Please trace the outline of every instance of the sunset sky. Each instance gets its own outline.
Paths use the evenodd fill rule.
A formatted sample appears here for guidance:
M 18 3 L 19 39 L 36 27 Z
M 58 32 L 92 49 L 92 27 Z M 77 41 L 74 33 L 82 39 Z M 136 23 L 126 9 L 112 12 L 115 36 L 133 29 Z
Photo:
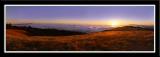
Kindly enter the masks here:
M 43 23 L 52 24 L 56 23 L 65 24 L 84 24 L 101 25 L 113 25 L 117 24 L 122 25 L 134 24 L 151 25 L 154 23 L 154 7 L 152 6 L 7 6 L 6 9 L 6 17 L 7 23 Z

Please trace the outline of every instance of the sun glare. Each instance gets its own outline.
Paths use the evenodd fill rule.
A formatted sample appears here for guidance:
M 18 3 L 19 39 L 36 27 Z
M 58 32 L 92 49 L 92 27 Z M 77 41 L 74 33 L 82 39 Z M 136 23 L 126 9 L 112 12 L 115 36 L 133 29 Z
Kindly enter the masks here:
M 119 26 L 119 21 L 115 20 L 111 20 L 110 23 L 111 27 L 115 27 Z

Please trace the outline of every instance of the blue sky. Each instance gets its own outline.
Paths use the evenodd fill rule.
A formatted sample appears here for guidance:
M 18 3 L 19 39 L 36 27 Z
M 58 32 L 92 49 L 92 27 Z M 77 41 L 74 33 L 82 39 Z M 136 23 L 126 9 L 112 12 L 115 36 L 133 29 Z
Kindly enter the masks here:
M 61 22 L 59 23 L 64 23 L 68 21 L 72 21 L 68 23 L 84 23 L 84 24 L 88 22 L 97 24 L 97 23 L 94 22 L 98 22 L 100 23 L 104 21 L 108 21 L 112 19 L 118 20 L 122 20 L 126 22 L 127 23 L 126 21 L 134 22 L 135 24 L 139 22 L 144 23 L 142 22 L 147 23 L 145 22 L 153 23 L 154 17 L 154 7 L 152 6 L 7 6 L 6 9 L 6 17 L 8 22 L 12 22 L 16 23 L 21 22 L 33 22 L 33 23 L 35 22 L 44 23 L 42 22 L 55 23 L 50 21 L 52 21 Z

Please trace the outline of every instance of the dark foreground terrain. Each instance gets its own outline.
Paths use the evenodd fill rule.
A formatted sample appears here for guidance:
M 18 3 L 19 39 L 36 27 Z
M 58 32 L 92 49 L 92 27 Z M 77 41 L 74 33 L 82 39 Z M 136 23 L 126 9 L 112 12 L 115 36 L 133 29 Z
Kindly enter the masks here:
M 113 30 L 107 31 L 109 30 L 105 31 L 92 33 L 88 33 L 88 34 L 78 32 L 74 33 L 73 32 L 68 33 L 68 31 L 63 35 L 60 31 L 57 37 L 55 34 L 48 35 L 50 36 L 46 35 L 45 35 L 46 31 L 41 29 L 40 30 L 38 29 L 29 32 L 34 32 L 33 31 L 36 33 L 34 33 L 36 35 L 34 35 L 31 33 L 30 34 L 32 35 L 27 34 L 30 33 L 26 30 L 24 29 L 20 29 L 16 28 L 16 29 L 12 27 L 13 28 L 7 28 L 6 31 L 6 47 L 7 51 L 153 51 L 154 47 L 154 34 L 153 30 L 138 29 L 132 28 L 132 30 L 122 30 L 118 28 Z M 125 29 L 131 28 L 132 27 L 125 27 Z M 72 34 L 73 33 L 75 35 L 69 35 L 70 33 Z M 42 33 L 41 35 L 38 33 Z M 44 31 L 45 33 L 43 33 Z M 36 32 L 35 31 L 38 31 Z M 41 36 L 42 35 L 44 36 Z

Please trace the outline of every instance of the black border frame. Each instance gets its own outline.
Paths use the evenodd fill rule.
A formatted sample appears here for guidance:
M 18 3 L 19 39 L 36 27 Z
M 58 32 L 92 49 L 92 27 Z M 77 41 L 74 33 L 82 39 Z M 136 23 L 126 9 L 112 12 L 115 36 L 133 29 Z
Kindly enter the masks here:
M 4 1 L 120 1 L 118 0 L 1 0 Z M 157 0 L 119 0 L 122 1 L 159 1 Z
M 75 4 L 73 5 L 81 4 L 79 5 L 84 4 L 102 4 L 100 5 L 107 4 L 136 4 L 134 5 L 139 4 L 152 4 L 156 5 L 156 10 L 155 15 L 156 13 L 155 17 L 156 15 L 155 20 L 156 18 L 155 22 L 156 20 L 155 24 L 156 22 L 156 26 L 155 30 L 156 28 L 155 34 L 156 32 L 156 49 L 155 53 L 4 53 L 4 43 L 3 39 L 4 41 L 4 22 L 1 22 L 1 26 L 2 26 L 1 28 L 2 34 L 0 34 L 1 36 L 0 40 L 1 39 L 0 43 L 1 41 L 2 43 L 0 44 L 3 45 L 2 47 L 1 45 L 2 48 L 1 52 L 3 53 L 0 53 L 4 55 L 2 56 L 28 56 L 26 57 L 31 56 L 119 56 L 117 57 L 122 56 L 130 57 L 134 56 L 132 57 L 138 56 L 142 56 L 157 57 L 155 56 L 159 57 L 159 23 L 160 25 L 159 20 L 159 1 L 78 1 L 80 2 L 74 1 L 53 1 L 55 2 L 51 1 L 53 2 L 49 1 L 38 1 L 40 2 L 34 1 L 31 2 L 27 1 L 24 2 L 22 1 L 15 2 L 17 1 L 12 1 L 4 2 L 4 0 L 1 4 L 4 9 L 4 5 L 6 4 L 10 5 L 11 4 L 21 5 L 26 4 L 42 4 L 47 5 L 54 4 L 52 5 L 57 4 Z M 4 21 L 4 10 L 3 8 L 1 12 L 3 16 L 2 18 L 1 16 L 1 21 Z

